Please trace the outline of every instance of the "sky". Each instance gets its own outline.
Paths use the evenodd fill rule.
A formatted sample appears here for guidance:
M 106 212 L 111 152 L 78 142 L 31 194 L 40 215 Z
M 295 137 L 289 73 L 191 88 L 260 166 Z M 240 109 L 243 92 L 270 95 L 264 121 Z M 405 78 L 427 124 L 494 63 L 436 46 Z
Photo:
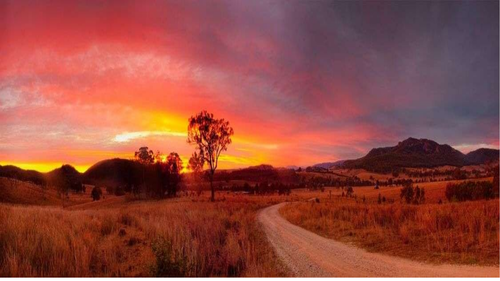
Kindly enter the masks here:
M 68 162 L 82 172 L 96 162 L 111 158 L 131 158 L 141 145 L 165 153 L 178 152 L 186 163 L 195 148 L 186 142 L 188 117 L 205 110 L 229 121 L 235 132 L 232 143 L 220 159 L 220 168 L 238 168 L 264 163 L 276 166 L 303 165 L 361 157 L 374 147 L 392 146 L 409 137 L 426 138 L 451 145 L 464 152 L 481 147 L 499 148 L 499 5 L 497 1 L 397 2 L 281 1 L 14 1 L 0 1 L 0 165 L 12 164 L 45 172 Z

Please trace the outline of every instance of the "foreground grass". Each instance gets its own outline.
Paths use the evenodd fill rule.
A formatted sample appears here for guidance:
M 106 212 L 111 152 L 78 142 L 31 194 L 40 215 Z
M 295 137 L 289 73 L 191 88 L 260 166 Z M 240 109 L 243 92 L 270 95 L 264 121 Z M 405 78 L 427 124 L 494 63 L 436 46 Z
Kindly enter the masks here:
M 64 210 L 54 207 L 27 207 L 0 205 L 0 276 L 281 276 L 285 275 L 266 239 L 255 221 L 256 210 L 273 203 L 273 199 L 250 201 L 239 199 L 229 199 L 222 202 L 211 203 L 204 200 L 195 203 L 190 199 L 180 199 L 151 202 L 139 202 L 125 203 L 120 207 L 80 210 Z
M 439 263 L 446 262 L 468 264 L 499 265 L 499 200 L 444 204 L 407 205 L 398 203 L 390 204 L 362 203 L 342 198 L 320 203 L 300 203 L 288 204 L 279 211 L 290 222 L 326 237 L 354 244 L 373 252 L 379 252 L 428 262 Z

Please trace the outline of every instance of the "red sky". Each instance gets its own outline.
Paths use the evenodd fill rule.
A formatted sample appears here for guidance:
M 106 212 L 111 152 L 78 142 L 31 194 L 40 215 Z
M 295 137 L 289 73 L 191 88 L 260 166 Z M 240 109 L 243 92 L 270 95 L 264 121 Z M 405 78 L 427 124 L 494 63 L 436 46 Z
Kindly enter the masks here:
M 203 109 L 230 121 L 235 131 L 233 143 L 221 159 L 221 168 L 232 168 L 267 163 L 277 166 L 306 165 L 362 156 L 373 147 L 393 145 L 410 136 L 434 139 L 466 151 L 479 147 L 498 147 L 498 3 L 429 3 L 391 4 L 289 1 L 70 1 L 0 1 L 0 165 L 12 164 L 44 171 L 69 163 L 83 171 L 95 162 L 113 157 L 130 158 L 141 145 L 167 153 L 176 151 L 186 160 L 195 148 L 186 143 L 187 118 Z

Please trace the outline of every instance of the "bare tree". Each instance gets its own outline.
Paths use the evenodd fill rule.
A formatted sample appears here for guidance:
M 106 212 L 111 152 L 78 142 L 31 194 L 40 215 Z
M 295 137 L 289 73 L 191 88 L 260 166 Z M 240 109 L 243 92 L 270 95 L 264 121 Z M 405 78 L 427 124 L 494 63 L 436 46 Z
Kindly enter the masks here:
M 200 157 L 203 157 L 204 162 L 208 163 L 210 169 L 209 173 L 211 192 L 211 200 L 214 201 L 215 197 L 213 182 L 213 177 L 218 165 L 218 160 L 222 151 L 226 151 L 228 145 L 232 142 L 231 137 L 234 133 L 233 127 L 230 127 L 229 122 L 222 119 L 218 119 L 214 118 L 213 114 L 206 112 L 208 111 L 203 111 L 198 114 L 189 118 L 188 133 L 188 137 L 187 142 L 196 146 L 199 152 Z

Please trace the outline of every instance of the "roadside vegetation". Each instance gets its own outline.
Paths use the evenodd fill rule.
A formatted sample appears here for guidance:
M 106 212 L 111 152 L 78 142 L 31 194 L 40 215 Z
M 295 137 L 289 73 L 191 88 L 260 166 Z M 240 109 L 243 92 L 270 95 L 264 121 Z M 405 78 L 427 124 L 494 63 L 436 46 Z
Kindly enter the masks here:
M 354 195 L 348 198 L 339 196 L 337 191 L 333 197 L 324 196 L 317 202 L 288 204 L 279 211 L 290 222 L 326 237 L 357 245 L 369 251 L 389 254 L 432 263 L 449 263 L 491 265 L 499 265 L 499 199 L 457 202 L 457 196 L 450 196 L 450 186 L 466 186 L 474 190 L 484 186 L 487 194 L 490 192 L 491 182 L 458 182 L 452 184 L 437 186 L 432 183 L 425 188 L 426 193 L 422 193 L 423 188 L 417 189 L 409 184 L 405 188 L 375 190 L 368 188 L 354 188 Z M 469 194 L 468 191 L 456 194 Z M 485 198 L 478 195 L 476 199 Z M 446 200 L 447 195 L 451 201 Z M 477 194 L 485 194 L 482 191 Z
M 267 197 L 252 201 L 238 197 L 224 197 L 224 201 L 210 203 L 208 197 L 202 196 L 194 198 L 187 197 L 165 201 L 142 201 L 124 202 L 111 208 L 76 210 L 64 210 L 58 207 L 18 206 L 0 205 L 0 276 L 281 276 L 285 275 L 263 233 L 254 218 L 258 209 L 277 202 L 278 197 Z

